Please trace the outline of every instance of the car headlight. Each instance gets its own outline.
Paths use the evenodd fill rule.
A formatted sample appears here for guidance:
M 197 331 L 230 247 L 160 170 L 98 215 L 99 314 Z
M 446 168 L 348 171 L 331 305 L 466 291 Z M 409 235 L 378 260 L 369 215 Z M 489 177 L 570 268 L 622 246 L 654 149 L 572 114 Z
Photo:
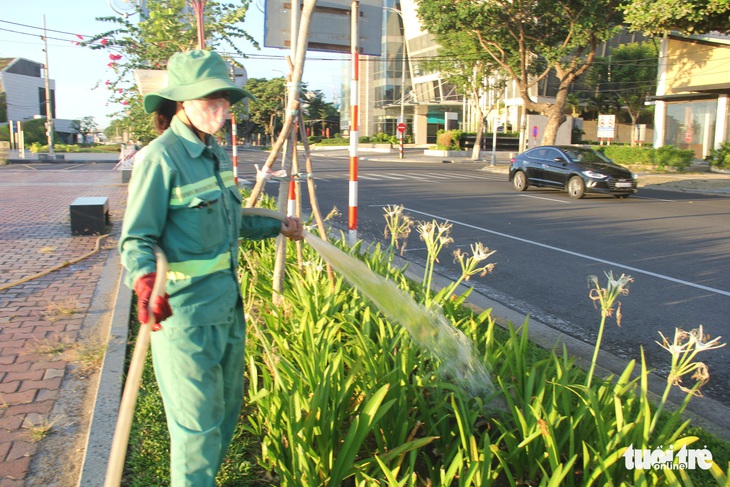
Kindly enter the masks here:
M 582 171 L 582 175 L 583 174 L 588 177 L 594 179 L 606 179 L 608 176 L 604 174 L 589 170 L 585 170 L 587 171 Z

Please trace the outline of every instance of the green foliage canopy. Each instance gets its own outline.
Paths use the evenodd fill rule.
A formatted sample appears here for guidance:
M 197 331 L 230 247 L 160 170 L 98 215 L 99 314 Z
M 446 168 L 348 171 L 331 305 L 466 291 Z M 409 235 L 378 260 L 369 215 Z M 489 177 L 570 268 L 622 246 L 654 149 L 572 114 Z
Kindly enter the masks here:
M 564 2 L 541 0 L 529 2 L 516 2 L 497 0 L 417 0 L 419 19 L 441 45 L 451 31 L 461 31 L 475 38 L 486 53 L 518 84 L 520 95 L 527 109 L 547 116 L 549 120 L 542 140 L 545 145 L 554 142 L 558 127 L 564 119 L 564 109 L 569 87 L 593 62 L 598 44 L 612 37 L 622 22 L 618 0 L 579 0 Z M 529 91 L 552 72 L 557 76 L 559 85 L 555 103 L 538 102 L 532 99 Z
M 139 22 L 136 15 L 129 17 L 102 17 L 97 20 L 114 24 L 114 28 L 94 36 L 81 44 L 92 49 L 108 51 L 110 61 L 108 65 L 114 75 L 104 83 L 110 91 L 109 102 L 122 104 L 123 108 L 118 115 L 129 120 L 127 124 L 134 139 L 146 141 L 156 137 L 149 118 L 144 112 L 141 105 L 141 97 L 133 78 L 133 69 L 164 69 L 169 58 L 174 53 L 197 48 L 197 34 L 194 10 L 185 0 L 151 0 L 146 3 L 147 13 L 138 8 Z M 218 50 L 222 45 L 229 51 L 233 51 L 236 58 L 246 58 L 236 42 L 243 40 L 251 43 L 256 49 L 260 45 L 245 31 L 238 26 L 243 22 L 250 4 L 249 0 L 222 2 L 207 0 L 204 12 L 204 28 L 206 35 L 206 49 Z M 233 64 L 240 65 L 235 59 L 229 59 Z
M 249 79 L 246 87 L 258 100 L 250 102 L 250 121 L 264 128 L 265 134 L 269 136 L 273 136 L 274 132 L 281 123 L 286 103 L 286 80 L 282 77 L 272 79 L 258 78 Z
M 638 118 L 645 109 L 645 103 L 647 95 L 655 93 L 658 67 L 658 49 L 654 42 L 623 44 L 613 50 L 610 57 L 597 59 L 586 74 L 586 85 L 617 101 L 616 105 L 626 108 L 632 120 L 632 124 L 636 124 Z
M 675 30 L 688 34 L 698 34 L 716 31 L 730 34 L 730 0 L 628 0 L 621 5 L 625 16 L 625 21 L 635 31 L 641 31 L 646 34 L 656 34 L 660 35 Z

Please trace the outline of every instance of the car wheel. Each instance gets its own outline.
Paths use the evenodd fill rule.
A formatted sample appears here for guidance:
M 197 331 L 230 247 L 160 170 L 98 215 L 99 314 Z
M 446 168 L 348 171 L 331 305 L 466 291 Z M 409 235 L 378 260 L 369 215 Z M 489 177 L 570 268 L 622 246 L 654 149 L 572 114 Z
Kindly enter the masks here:
M 568 183 L 568 192 L 570 197 L 574 199 L 580 199 L 584 197 L 585 193 L 585 184 L 582 178 L 578 176 L 573 176 Z
M 517 171 L 513 177 L 513 182 L 514 188 L 518 191 L 525 191 L 528 187 L 527 179 L 525 173 L 522 171 Z

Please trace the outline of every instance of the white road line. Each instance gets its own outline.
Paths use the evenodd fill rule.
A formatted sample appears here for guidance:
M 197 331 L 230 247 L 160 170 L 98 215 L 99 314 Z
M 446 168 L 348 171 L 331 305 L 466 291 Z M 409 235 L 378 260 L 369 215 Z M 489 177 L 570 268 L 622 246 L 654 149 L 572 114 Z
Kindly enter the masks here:
M 421 175 L 409 174 L 404 174 L 406 173 L 400 175 L 405 178 L 407 178 L 414 179 L 422 181 L 426 181 L 432 179 Z
M 461 222 L 409 208 L 406 207 L 405 210 L 433 218 L 449 221 L 450 223 L 492 234 L 562 253 L 588 260 L 618 267 L 628 270 L 632 272 L 646 275 L 668 281 L 692 287 L 717 294 L 730 297 L 730 292 L 682 280 L 618 263 L 594 257 L 526 239 Z
M 398 177 L 392 176 L 386 174 L 378 173 L 371 173 L 370 176 L 377 178 L 384 178 L 394 180 L 400 180 L 403 178 L 399 176 Z
M 518 196 L 529 198 L 544 200 L 566 204 L 567 204 L 571 203 L 569 201 L 550 198 L 544 197 L 536 196 L 525 194 L 521 194 Z

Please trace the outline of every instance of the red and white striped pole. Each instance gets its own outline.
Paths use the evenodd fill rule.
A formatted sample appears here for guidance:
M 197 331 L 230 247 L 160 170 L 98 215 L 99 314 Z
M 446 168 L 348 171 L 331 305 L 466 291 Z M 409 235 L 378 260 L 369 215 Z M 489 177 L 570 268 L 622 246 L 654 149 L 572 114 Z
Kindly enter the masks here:
M 359 112 L 358 108 L 359 98 L 359 57 L 358 34 L 359 0 L 352 0 L 351 5 L 351 51 L 352 77 L 350 89 L 351 118 L 350 123 L 350 170 L 349 193 L 349 231 L 348 238 L 350 245 L 354 245 L 357 240 L 357 217 L 358 195 L 358 153 L 359 131 Z
M 231 136 L 232 150 L 232 164 L 234 181 L 237 186 L 238 184 L 238 170 L 237 141 L 237 130 L 236 119 L 235 114 L 231 113 L 231 130 L 232 138 Z

